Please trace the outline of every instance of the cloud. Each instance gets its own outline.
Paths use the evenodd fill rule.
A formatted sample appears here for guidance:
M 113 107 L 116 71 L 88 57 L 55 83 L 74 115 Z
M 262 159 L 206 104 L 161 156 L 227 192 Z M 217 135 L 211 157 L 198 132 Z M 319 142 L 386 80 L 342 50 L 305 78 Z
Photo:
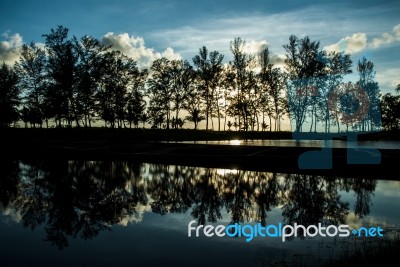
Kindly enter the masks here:
M 393 92 L 397 85 L 400 84 L 400 68 L 387 68 L 383 71 L 379 72 L 377 71 L 376 75 L 376 79 L 381 87 L 386 88 L 388 92 L 394 93 Z
M 119 51 L 138 62 L 139 67 L 149 68 L 154 60 L 163 57 L 173 60 L 174 59 L 181 59 L 181 56 L 177 53 L 170 47 L 161 52 L 157 52 L 150 48 L 147 48 L 145 45 L 144 38 L 140 37 L 131 36 L 127 33 L 116 34 L 110 31 L 101 38 L 102 43 L 108 45 L 112 45 L 112 49 Z
M 337 51 L 335 52 L 343 51 L 350 54 L 357 53 L 363 50 L 367 47 L 367 35 L 364 33 L 356 33 L 354 34 L 341 39 L 336 43 L 324 47 L 324 50 L 329 51 Z
M 283 69 L 285 66 L 285 64 L 286 56 L 282 54 L 276 55 L 278 54 L 272 54 L 271 57 L 271 61 L 274 65 L 274 67 L 278 67 Z
M 18 61 L 20 56 L 22 44 L 23 44 L 23 39 L 21 35 L 17 33 L 10 36 L 7 32 L 2 34 L 2 37 L 6 38 L 6 41 L 1 41 L 0 44 L 0 63 L 4 62 L 9 65 L 11 65 Z
M 222 14 L 217 17 L 210 16 L 205 19 L 193 19 L 191 24 L 173 28 L 164 28 L 150 32 L 146 35 L 151 41 L 166 44 L 172 47 L 177 51 L 185 58 L 190 59 L 198 53 L 200 47 L 205 46 L 211 51 L 216 50 L 225 55 L 226 62 L 230 60 L 232 56 L 229 47 L 230 43 L 235 37 L 240 37 L 247 42 L 248 46 L 246 47 L 249 51 L 254 52 L 261 47 L 267 45 L 272 53 L 283 54 L 284 50 L 282 46 L 288 42 L 289 36 L 293 34 L 300 37 L 308 35 L 313 39 L 327 39 L 332 40 L 332 33 L 336 34 L 345 27 L 340 23 L 336 23 L 338 28 L 333 29 L 328 32 L 325 28 L 329 27 L 329 13 L 318 8 L 311 7 L 301 10 L 271 14 L 254 13 L 252 14 Z
M 395 42 L 400 42 L 400 23 L 393 28 L 391 33 L 384 32 L 378 37 L 373 38 L 370 42 L 368 39 L 366 33 L 356 33 L 341 39 L 338 42 L 324 47 L 325 50 L 330 51 L 337 51 L 335 52 L 343 51 L 347 53 L 351 53 L 352 54 L 357 53 L 367 48 L 377 49 L 385 45 L 391 44 Z
M 393 28 L 391 33 L 386 33 L 388 32 L 383 33 L 380 37 L 374 38 L 372 40 L 370 44 L 370 47 L 373 48 L 378 48 L 384 45 L 390 44 L 397 41 L 400 41 L 400 23 Z
M 244 48 L 244 52 L 255 55 L 259 53 L 268 46 L 268 42 L 265 40 L 259 41 L 251 40 L 250 42 L 246 42 Z

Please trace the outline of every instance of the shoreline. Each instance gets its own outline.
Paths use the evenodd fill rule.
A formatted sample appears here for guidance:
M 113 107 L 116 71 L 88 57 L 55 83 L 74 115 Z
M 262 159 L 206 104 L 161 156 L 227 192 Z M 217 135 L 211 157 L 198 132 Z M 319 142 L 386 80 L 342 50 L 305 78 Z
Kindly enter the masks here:
M 49 140 L 62 138 L 72 140 L 70 139 L 85 141 L 94 139 L 105 139 L 112 141 L 116 138 L 131 141 L 223 141 L 235 139 L 246 140 L 267 140 L 294 139 L 295 136 L 300 136 L 303 140 L 314 139 L 326 139 L 327 137 L 339 140 L 345 140 L 347 135 L 357 135 L 357 139 L 361 141 L 400 141 L 400 130 L 394 131 L 381 131 L 366 133 L 348 132 L 350 133 L 315 133 L 303 132 L 299 135 L 289 131 L 238 131 L 228 130 L 224 131 L 208 130 L 178 129 L 119 128 L 91 127 L 93 128 L 0 128 L 3 138 L 15 141 L 26 138 L 33 139 L 45 139 Z
M 140 134 L 133 135 L 133 131 L 123 131 L 126 129 L 107 129 L 95 130 L 89 129 L 83 131 L 72 129 L 15 129 L 6 129 L 3 135 L 2 144 L 2 150 L 5 158 L 13 160 L 35 159 L 54 160 L 124 160 L 146 163 L 180 165 L 214 168 L 239 169 L 243 170 L 316 175 L 342 177 L 395 180 L 400 180 L 400 175 L 394 173 L 400 161 L 400 150 L 394 149 L 357 149 L 333 148 L 332 153 L 322 154 L 315 154 L 311 161 L 328 162 L 332 159 L 332 169 L 301 169 L 298 164 L 299 156 L 305 152 L 322 150 L 318 148 L 307 147 L 247 146 L 243 145 L 237 146 L 227 145 L 193 144 L 166 142 L 158 142 L 167 140 L 156 140 L 151 136 L 158 131 L 150 130 L 141 130 L 142 135 L 148 135 L 144 139 Z M 348 151 L 352 153 L 363 153 L 367 157 L 376 157 L 376 151 L 380 152 L 381 160 L 380 164 L 347 164 Z M 182 130 L 181 135 L 188 137 L 196 131 Z M 172 131 L 168 133 L 178 139 L 177 131 Z M 292 133 L 276 133 L 275 137 L 287 135 Z M 218 137 L 226 137 L 218 133 Z M 205 132 L 202 137 L 209 133 Z

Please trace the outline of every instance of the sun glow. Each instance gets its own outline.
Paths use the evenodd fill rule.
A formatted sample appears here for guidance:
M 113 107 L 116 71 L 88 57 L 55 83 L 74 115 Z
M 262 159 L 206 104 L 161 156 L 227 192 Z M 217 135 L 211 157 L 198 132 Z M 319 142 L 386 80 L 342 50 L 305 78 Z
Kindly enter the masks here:
M 241 141 L 236 139 L 232 140 L 231 139 L 229 143 L 231 144 L 229 145 L 240 145 L 241 143 Z

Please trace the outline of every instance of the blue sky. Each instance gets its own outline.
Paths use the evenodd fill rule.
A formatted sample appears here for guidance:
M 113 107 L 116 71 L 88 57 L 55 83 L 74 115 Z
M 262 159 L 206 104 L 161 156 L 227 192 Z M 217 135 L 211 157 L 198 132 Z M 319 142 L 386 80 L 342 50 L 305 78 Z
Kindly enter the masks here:
M 191 60 L 201 46 L 206 45 L 209 50 L 217 50 L 225 55 L 225 63 L 230 60 L 229 42 L 239 36 L 246 40 L 248 52 L 256 52 L 267 44 L 275 57 L 277 65 L 281 64 L 285 54 L 282 45 L 286 44 L 290 35 L 294 34 L 300 37 L 308 36 L 314 41 L 320 41 L 321 47 L 330 50 L 343 50 L 351 53 L 354 63 L 364 56 L 373 61 L 375 65 L 377 79 L 383 92 L 391 92 L 400 81 L 400 1 L 374 1 L 370 0 L 358 1 L 338 0 L 334 1 L 276 0 L 205 0 L 201 1 L 183 0 L 165 1 L 157 0 L 138 1 L 72 0 L 2 0 L 0 11 L 0 60 L 10 64 L 19 57 L 18 51 L 22 43 L 45 43 L 42 34 L 50 33 L 50 29 L 62 25 L 70 29 L 70 34 L 80 37 L 86 34 L 97 38 L 108 44 L 112 45 L 135 59 L 143 66 L 147 66 L 156 58 L 163 56 Z

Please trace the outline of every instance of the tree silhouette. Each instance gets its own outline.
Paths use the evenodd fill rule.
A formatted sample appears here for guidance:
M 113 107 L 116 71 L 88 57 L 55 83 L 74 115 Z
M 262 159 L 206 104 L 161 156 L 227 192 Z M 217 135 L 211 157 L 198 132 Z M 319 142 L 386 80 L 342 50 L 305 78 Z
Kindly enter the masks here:
M 379 102 L 380 102 L 379 95 L 379 88 L 378 83 L 374 81 L 375 75 L 374 66 L 373 62 L 368 60 L 364 57 L 358 61 L 357 70 L 360 77 L 357 83 L 361 88 L 361 90 L 365 91 L 368 97 L 369 107 L 366 118 L 362 120 L 361 125 L 361 131 L 373 131 L 381 127 L 380 123 L 381 121 Z
M 139 123 L 151 122 L 154 128 L 171 128 L 172 118 L 176 122 L 192 121 L 196 130 L 200 121 L 205 120 L 205 130 L 216 129 L 213 123 L 218 122 L 218 130 L 225 130 L 228 122 L 236 120 L 235 130 L 264 130 L 269 118 L 269 130 L 281 131 L 281 120 L 288 114 L 295 132 L 305 131 L 302 126 L 309 122 L 309 132 L 316 132 L 320 123 L 329 134 L 332 126 L 337 126 L 338 132 L 344 123 L 348 130 L 374 131 L 381 128 L 380 103 L 379 87 L 375 79 L 374 64 L 365 58 L 358 61 L 357 69 L 360 79 L 351 85 L 365 91 L 370 105 L 367 116 L 358 124 L 344 120 L 340 115 L 339 108 L 353 113 L 359 103 L 353 99 L 351 94 L 343 95 L 336 105 L 330 105 L 333 96 L 342 89 L 344 76 L 351 73 L 352 62 L 349 54 L 321 50 L 319 41 L 311 41 L 308 36 L 301 38 L 291 35 L 288 43 L 283 46 L 286 52 L 286 73 L 273 65 L 273 54 L 267 47 L 255 55 L 246 53 L 246 41 L 238 36 L 228 44 L 233 57 L 229 64 L 223 64 L 224 55 L 216 51 L 209 51 L 205 45 L 201 47 L 198 54 L 192 58 L 193 66 L 186 60 L 157 59 L 152 62 L 151 70 L 139 69 L 137 62 L 114 47 L 103 45 L 98 39 L 85 35 L 81 38 L 69 37 L 69 28 L 58 26 L 45 35 L 44 49 L 33 43 L 22 46 L 20 59 L 14 67 L 2 66 L 2 74 L 7 81 L 2 81 L 3 95 L 8 90 L 13 96 L 7 100 L 3 97 L 1 104 L 1 128 L 21 119 L 27 127 L 42 127 L 44 121 L 48 128 L 53 121 L 59 127 L 85 126 L 91 128 L 96 120 L 103 120 L 106 127 L 138 127 Z M 385 98 L 385 112 L 393 109 L 391 99 Z M 385 129 L 390 129 L 386 120 Z M 180 127 L 178 123 L 174 123 L 175 128 Z
M 199 54 L 195 56 L 192 60 L 196 68 L 198 80 L 199 93 L 203 100 L 205 104 L 205 110 L 206 130 L 210 129 L 209 128 L 209 120 L 210 118 L 213 127 L 213 121 L 212 119 L 214 108 L 218 106 L 216 95 L 216 91 L 218 84 L 219 80 L 219 76 L 222 71 L 222 61 L 224 56 L 217 51 L 208 52 L 208 49 L 204 46 L 199 49 Z M 218 115 L 219 128 L 220 130 L 220 121 Z
M 41 128 L 43 120 L 46 120 L 46 125 L 48 128 L 48 120 L 51 116 L 51 114 L 46 114 L 45 102 L 46 98 L 46 89 L 48 85 L 46 81 L 46 56 L 45 51 L 37 46 L 32 42 L 29 46 L 25 44 L 22 47 L 20 60 L 15 65 L 15 70 L 19 78 L 19 86 L 25 95 L 23 113 L 25 123 L 30 122 L 32 127 L 35 127 L 37 123 Z
M 233 55 L 233 59 L 230 63 L 232 74 L 230 81 L 231 83 L 232 93 L 234 96 L 230 104 L 231 113 L 233 116 L 237 116 L 239 125 L 243 125 L 243 129 L 247 131 L 252 124 L 251 121 L 251 114 L 254 97 L 252 95 L 254 92 L 256 86 L 256 82 L 254 72 L 251 67 L 251 64 L 254 59 L 254 57 L 245 53 L 244 49 L 246 42 L 239 37 L 230 42 L 230 49 Z
M 145 94 L 144 93 L 145 82 L 148 75 L 147 69 L 138 72 L 137 76 L 133 78 L 133 86 L 131 91 L 128 95 L 128 99 L 127 110 L 126 118 L 129 123 L 131 128 L 132 121 L 137 128 L 139 123 L 147 115 L 145 114 L 146 104 L 147 104 L 144 98 Z M 144 123 L 147 121 L 145 119 Z
M 0 68 L 0 127 L 8 127 L 12 123 L 18 120 L 19 116 L 18 107 L 20 103 L 20 90 L 18 86 L 18 77 L 14 70 L 8 66 L 3 62 Z
M 68 38 L 68 29 L 62 26 L 59 26 L 55 29 L 51 29 L 51 34 L 44 34 L 46 49 L 48 53 L 47 71 L 49 82 L 46 102 L 47 101 L 52 104 L 52 108 L 54 112 L 56 121 L 58 121 L 58 125 L 60 128 L 62 124 L 62 120 L 66 120 L 68 126 L 72 126 L 73 119 L 79 125 L 76 112 L 77 112 L 74 101 L 74 78 L 78 57 L 72 40 Z
M 200 88 L 197 86 L 190 86 L 186 92 L 186 96 L 183 103 L 184 107 L 188 113 L 189 115 L 185 116 L 187 120 L 193 122 L 195 131 L 198 127 L 198 123 L 207 118 L 203 116 L 202 107 L 202 102 L 200 97 Z
M 316 123 L 316 109 L 318 90 L 318 77 L 323 76 L 324 74 L 324 69 L 323 52 L 319 50 L 319 42 L 311 41 L 308 36 L 300 39 L 292 34 L 289 39 L 289 43 L 283 46 L 287 53 L 285 61 L 289 79 L 287 83 L 287 94 L 291 118 L 289 118 L 295 122 L 295 132 L 301 132 L 304 121 L 305 122 L 308 112 L 311 111 L 311 117 Z
M 169 129 L 170 128 L 172 107 L 171 102 L 173 97 L 172 80 L 173 78 L 170 71 L 171 63 L 168 59 L 163 57 L 154 61 L 151 67 L 152 74 L 148 82 L 149 91 L 150 99 L 150 113 L 153 120 L 154 125 L 160 124 L 161 125 L 164 119 L 160 120 L 165 116 L 166 124 L 166 128 Z
M 85 127 L 91 127 L 92 122 L 96 114 L 96 94 L 98 90 L 106 71 L 105 57 L 104 54 L 106 50 L 110 48 L 101 44 L 100 41 L 90 36 L 85 35 L 79 41 L 75 39 L 75 46 L 79 59 L 76 69 L 76 74 L 77 82 L 75 86 L 75 102 L 77 113 L 77 115 Z
M 275 131 L 280 130 L 280 120 L 282 116 L 285 112 L 283 94 L 286 78 L 283 72 L 278 68 L 273 68 L 273 64 L 271 62 L 269 49 L 266 48 L 260 52 L 259 57 L 260 64 L 261 68 L 259 75 L 262 85 L 261 86 L 262 90 L 261 101 L 263 118 L 262 125 L 265 125 L 264 118 L 264 112 L 271 114 L 271 109 L 274 113 Z M 269 107 L 272 103 L 273 108 Z M 272 127 L 269 128 L 272 130 Z M 271 126 L 271 119 L 270 124 Z
M 383 94 L 380 106 L 381 107 L 382 121 L 382 126 L 387 130 L 391 130 L 400 129 L 400 97 L 399 95 L 395 95 L 395 96 L 389 93 L 388 93 L 384 95 Z
M 171 63 L 170 70 L 172 78 L 172 101 L 174 106 L 173 108 L 175 111 L 175 119 L 174 117 L 175 122 L 183 122 L 183 120 L 179 118 L 179 113 L 185 105 L 185 101 L 190 88 L 194 86 L 194 78 L 195 78 L 192 66 L 190 65 L 188 61 L 180 60 L 172 60 Z M 179 123 L 175 123 L 174 128 L 179 128 Z
M 104 121 L 110 124 L 111 128 L 117 127 L 120 128 L 125 127 L 126 109 L 128 105 L 129 97 L 134 100 L 135 94 L 138 98 L 139 103 L 133 103 L 136 105 L 141 105 L 141 94 L 138 87 L 138 82 L 140 85 L 145 75 L 138 70 L 136 61 L 126 56 L 118 51 L 110 51 L 105 54 L 105 74 L 102 82 L 102 86 L 98 94 L 100 113 Z

